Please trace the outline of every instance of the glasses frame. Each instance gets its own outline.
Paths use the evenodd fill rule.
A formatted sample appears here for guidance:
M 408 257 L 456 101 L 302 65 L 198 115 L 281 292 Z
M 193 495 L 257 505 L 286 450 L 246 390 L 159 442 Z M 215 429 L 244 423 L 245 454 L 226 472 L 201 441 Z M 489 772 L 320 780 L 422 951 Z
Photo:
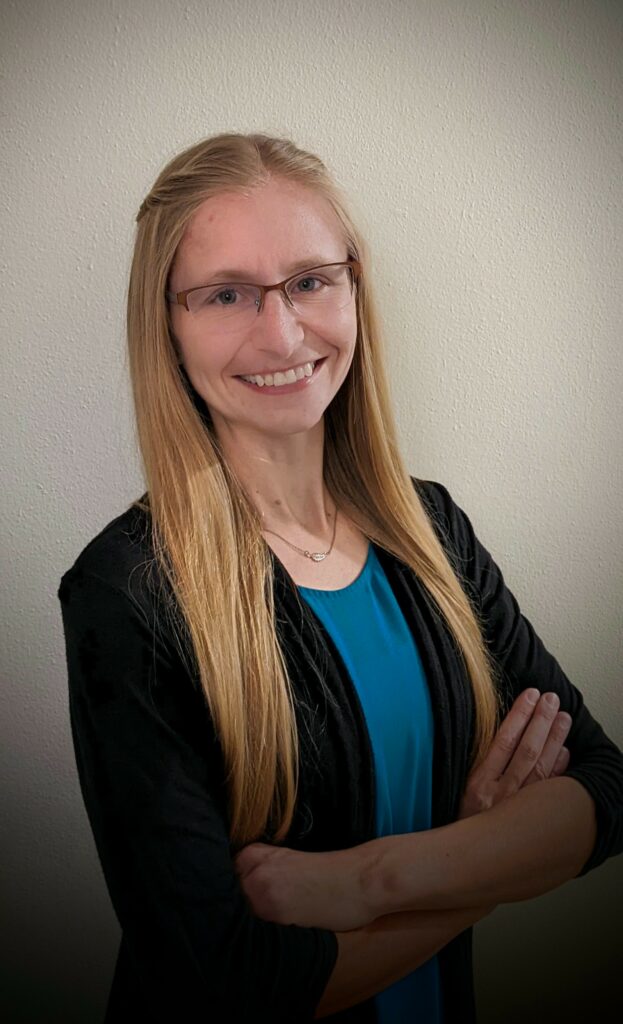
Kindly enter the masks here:
M 353 276 L 353 284 L 357 283 L 362 270 L 361 262 L 352 258 L 348 260 L 313 266 L 292 275 L 280 282 L 269 285 L 262 285 L 244 281 L 236 282 L 232 281 L 216 282 L 206 285 L 197 286 L 177 293 L 166 292 L 166 297 L 171 303 L 180 305 L 192 314 L 188 306 L 188 296 L 193 292 L 207 287 L 216 288 L 222 285 L 247 285 L 257 289 L 261 295 L 257 309 L 258 314 L 262 311 L 266 294 L 271 291 L 276 290 L 281 292 L 287 305 L 296 309 L 286 290 L 288 284 L 293 281 L 306 275 L 315 270 L 321 270 L 329 267 L 346 266 L 350 268 Z

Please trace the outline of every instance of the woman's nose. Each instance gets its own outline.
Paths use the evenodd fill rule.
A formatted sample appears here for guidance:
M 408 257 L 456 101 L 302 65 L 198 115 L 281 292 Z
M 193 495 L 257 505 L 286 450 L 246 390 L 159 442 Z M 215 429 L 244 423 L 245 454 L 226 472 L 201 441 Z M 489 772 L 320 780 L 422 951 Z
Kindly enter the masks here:
M 266 294 L 261 310 L 257 314 L 253 330 L 253 339 L 261 348 L 283 352 L 290 349 L 299 343 L 304 336 L 304 331 L 301 314 L 287 301 L 284 295 L 277 291 L 271 291 Z

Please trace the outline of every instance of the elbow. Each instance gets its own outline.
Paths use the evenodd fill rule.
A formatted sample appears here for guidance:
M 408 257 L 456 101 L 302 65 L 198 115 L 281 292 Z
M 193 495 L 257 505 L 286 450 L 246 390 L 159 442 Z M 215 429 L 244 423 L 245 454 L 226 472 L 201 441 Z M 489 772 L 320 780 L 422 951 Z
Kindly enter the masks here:
M 261 1021 L 282 1024 L 293 1021 L 311 1021 L 332 966 L 330 954 L 322 931 L 276 925 L 245 914 L 243 919 L 232 921 L 208 944 L 200 946 L 180 938 L 165 950 L 161 943 L 157 957 L 143 945 L 138 957 L 134 948 L 132 955 L 142 982 L 150 992 L 150 1019 L 163 1023 L 178 1019 L 187 1024 L 204 1024 L 207 1019 L 228 1021 L 232 1024 L 257 1024 Z
M 583 794 L 587 808 L 586 814 L 588 821 L 585 842 L 582 849 L 578 851 L 578 861 L 573 877 L 581 877 L 601 865 L 610 857 L 623 852 L 623 779 L 612 779 L 597 781 L 592 773 L 585 773 L 580 769 L 568 771 L 565 775 L 574 780 Z

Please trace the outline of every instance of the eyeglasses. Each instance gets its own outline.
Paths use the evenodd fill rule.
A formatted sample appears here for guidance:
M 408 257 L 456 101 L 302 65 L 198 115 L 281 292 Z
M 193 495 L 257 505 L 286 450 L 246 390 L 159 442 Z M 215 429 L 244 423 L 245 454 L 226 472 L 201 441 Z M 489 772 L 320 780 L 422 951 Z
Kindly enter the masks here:
M 212 324 L 222 329 L 239 330 L 251 326 L 263 307 L 266 293 L 273 290 L 281 291 L 287 305 L 307 319 L 343 308 L 351 301 L 355 283 L 361 274 L 361 263 L 352 259 L 344 262 L 322 265 L 307 269 L 274 285 L 261 285 L 237 282 L 217 282 L 176 293 L 167 292 L 166 297 L 171 303 L 180 305 L 208 327 Z

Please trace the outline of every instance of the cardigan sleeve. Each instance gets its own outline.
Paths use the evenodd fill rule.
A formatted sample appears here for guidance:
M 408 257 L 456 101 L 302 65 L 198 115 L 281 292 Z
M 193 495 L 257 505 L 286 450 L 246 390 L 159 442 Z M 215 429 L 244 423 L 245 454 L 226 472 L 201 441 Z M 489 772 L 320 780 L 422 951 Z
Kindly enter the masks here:
M 132 595 L 74 566 L 62 579 L 58 594 L 61 604 L 67 656 L 70 718 L 80 785 L 109 893 L 136 971 L 136 982 L 145 999 L 145 1020 L 195 1022 L 213 1020 L 290 1022 L 311 1020 L 337 958 L 337 938 L 330 930 L 272 924 L 254 916 L 239 884 L 229 846 L 218 746 L 203 697 L 173 649 L 147 620 L 143 608 Z
M 453 500 L 444 485 L 428 481 L 414 481 L 431 514 L 431 518 L 480 619 L 486 644 L 499 670 L 502 702 L 507 709 L 521 691 L 529 687 L 556 692 L 560 699 L 560 708 L 572 715 L 572 726 L 565 745 L 570 749 L 570 764 L 565 774 L 576 779 L 587 789 L 595 804 L 597 824 L 597 836 L 594 848 L 580 875 L 598 866 L 609 857 L 623 851 L 623 756 L 590 713 L 579 690 L 572 684 L 520 609 L 517 601 L 505 583 L 502 572 L 490 554 L 478 539 L 467 515 Z

